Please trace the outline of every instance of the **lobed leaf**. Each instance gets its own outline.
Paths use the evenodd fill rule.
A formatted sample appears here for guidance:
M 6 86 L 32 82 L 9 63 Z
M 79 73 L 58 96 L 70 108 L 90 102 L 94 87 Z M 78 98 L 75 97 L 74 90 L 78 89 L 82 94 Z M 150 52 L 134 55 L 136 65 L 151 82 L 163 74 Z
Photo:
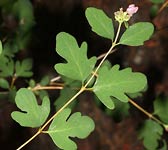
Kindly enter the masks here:
M 32 60 L 30 59 L 24 59 L 22 62 L 18 61 L 17 61 L 15 65 L 15 69 L 16 73 L 15 71 L 17 77 L 31 77 L 33 74 L 32 70 L 31 72 L 32 66 Z
M 159 116 L 159 117 L 163 122 L 168 123 L 168 98 L 164 99 L 158 98 L 154 101 L 154 114 L 158 116 Z
M 83 82 L 91 73 L 93 68 L 94 68 L 96 61 L 96 57 L 93 57 L 89 59 L 87 57 L 87 45 L 84 41 L 81 46 L 82 47 L 79 47 L 75 38 L 69 34 L 64 32 L 62 32 L 57 35 L 56 40 L 57 44 L 56 45 L 56 49 L 57 53 L 67 61 L 67 63 L 60 63 L 55 65 L 55 68 L 58 73 L 62 75 L 72 79 L 81 81 Z
M 99 35 L 106 38 L 113 40 L 114 36 L 114 29 L 112 19 L 107 16 L 103 11 L 103 10 L 92 7 L 88 7 L 90 8 L 87 8 L 85 14 L 87 19 L 89 23 L 92 28 L 92 32 L 93 31 Z
M 158 140 L 160 140 L 163 133 L 163 129 L 162 126 L 155 122 L 156 121 L 150 120 L 146 120 L 141 128 L 139 132 L 139 138 L 143 140 L 143 143 L 146 149 L 151 150 L 156 150 L 159 144 L 158 145 Z
M 71 110 L 67 108 L 68 109 L 65 109 L 55 117 L 50 126 L 48 130 L 49 135 L 50 135 L 54 142 L 59 148 L 67 150 L 73 150 L 77 149 L 77 145 L 68 137 L 77 137 L 82 139 L 87 137 L 94 129 L 95 126 L 93 121 L 90 117 L 86 116 L 81 116 L 81 112 L 77 112 L 69 116 L 71 112 Z
M 99 71 L 97 80 L 94 86 L 93 85 L 93 90 L 96 95 L 105 106 L 111 109 L 112 109 L 115 107 L 113 102 L 111 98 L 109 97 L 113 97 L 123 102 L 128 102 L 128 98 L 127 93 L 137 93 L 143 91 L 143 90 L 146 86 L 147 82 L 146 76 L 141 73 L 133 73 L 131 69 L 132 68 L 122 69 L 124 70 L 119 70 L 119 65 L 116 65 L 109 69 L 105 66 L 101 67 Z
M 48 97 L 44 97 L 41 105 L 38 105 L 36 98 L 32 91 L 29 90 L 25 88 L 21 88 L 17 93 L 15 99 L 16 104 L 18 108 L 20 108 L 22 112 L 18 111 L 15 111 L 11 113 L 12 118 L 22 126 L 29 127 L 40 127 L 46 120 L 50 112 L 50 102 Z
M 19 51 L 18 48 L 17 44 L 12 42 L 8 42 L 4 44 L 2 55 L 3 53 L 3 57 L 4 56 L 8 58 L 14 58 L 15 54 Z
M 152 24 L 148 22 L 138 22 L 140 23 L 136 23 L 131 26 L 130 25 L 128 29 L 126 29 L 126 30 L 121 37 L 119 43 L 124 45 L 135 46 L 143 45 L 144 43 L 144 41 L 148 40 L 151 36 L 153 34 L 154 28 L 153 24 Z
M 14 72 L 14 64 L 13 60 L 5 59 L 0 59 L 0 76 L 2 77 L 6 77 L 13 76 Z

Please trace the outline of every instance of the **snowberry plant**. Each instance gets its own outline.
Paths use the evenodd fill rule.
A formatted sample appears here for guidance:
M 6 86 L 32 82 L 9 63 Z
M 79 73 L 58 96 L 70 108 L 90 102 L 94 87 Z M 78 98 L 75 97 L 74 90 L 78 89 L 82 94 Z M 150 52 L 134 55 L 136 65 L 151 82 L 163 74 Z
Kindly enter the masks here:
M 111 64 L 105 62 L 107 56 L 115 52 L 118 45 L 139 46 L 144 44 L 144 41 L 148 40 L 154 32 L 154 28 L 152 24 L 148 22 L 140 22 L 130 25 L 128 22 L 139 9 L 132 3 L 125 11 L 122 7 L 118 11 L 114 13 L 115 20 L 118 24 L 118 28 L 114 29 L 113 23 L 112 19 L 105 14 L 101 9 L 91 7 L 87 8 L 85 14 L 93 32 L 111 41 L 111 46 L 108 51 L 101 55 L 101 57 L 92 57 L 88 59 L 87 54 L 87 44 L 85 41 L 79 46 L 75 38 L 71 35 L 65 32 L 59 33 L 56 37 L 56 51 L 61 57 L 65 59 L 65 62 L 56 64 L 55 69 L 60 76 L 52 79 L 48 86 L 30 84 L 29 88 L 22 88 L 17 91 L 15 99 L 16 105 L 22 111 L 15 111 L 11 113 L 12 118 L 22 126 L 26 127 L 39 128 L 37 133 L 16 150 L 20 150 L 30 142 L 37 136 L 42 133 L 48 134 L 59 149 L 72 150 L 77 149 L 77 144 L 69 137 L 86 138 L 94 130 L 95 126 L 93 119 L 78 112 L 71 114 L 71 107 L 69 107 L 81 93 L 89 91 L 94 93 L 103 104 L 109 109 L 115 109 L 114 101 L 120 101 L 124 103 L 130 102 L 132 104 L 148 116 L 149 120 L 145 121 L 144 126 L 140 132 L 140 139 L 142 139 L 145 147 L 151 150 L 157 149 L 159 145 L 157 140 L 160 140 L 163 133 L 163 129 L 167 129 L 168 120 L 164 113 L 164 109 L 168 114 L 165 105 L 161 105 L 158 99 L 154 104 L 154 115 L 148 112 L 139 106 L 131 99 L 132 95 L 137 96 L 141 93 L 144 92 L 147 86 L 147 79 L 144 74 L 137 72 L 133 72 L 131 68 L 120 69 L 118 64 L 112 66 Z M 36 96 L 38 90 L 43 90 L 46 89 L 60 89 L 64 98 L 60 98 L 56 103 L 58 109 L 52 117 L 48 119 L 50 112 L 50 103 L 49 96 L 45 94 L 40 94 L 41 101 L 41 105 L 38 104 Z M 63 84 L 55 83 L 62 78 Z M 59 105 L 60 101 L 64 99 L 64 104 Z M 121 27 L 125 28 L 125 32 L 121 32 Z M 164 148 L 167 146 L 163 140 Z M 21 65 L 19 63 L 16 71 Z M 0 46 L 0 53 L 1 51 L 1 44 Z M 58 85 L 54 87 L 53 85 Z

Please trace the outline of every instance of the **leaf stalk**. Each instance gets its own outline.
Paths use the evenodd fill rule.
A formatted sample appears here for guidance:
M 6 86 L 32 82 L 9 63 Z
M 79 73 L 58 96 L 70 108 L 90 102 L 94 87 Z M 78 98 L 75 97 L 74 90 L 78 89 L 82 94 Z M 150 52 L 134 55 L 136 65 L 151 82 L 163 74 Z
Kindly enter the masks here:
M 165 129 L 166 131 L 166 125 L 161 121 L 154 116 L 150 113 L 148 112 L 136 103 L 132 100 L 130 99 L 129 98 L 129 102 L 135 107 L 146 115 L 150 118 L 157 122 L 158 124 L 162 125 Z

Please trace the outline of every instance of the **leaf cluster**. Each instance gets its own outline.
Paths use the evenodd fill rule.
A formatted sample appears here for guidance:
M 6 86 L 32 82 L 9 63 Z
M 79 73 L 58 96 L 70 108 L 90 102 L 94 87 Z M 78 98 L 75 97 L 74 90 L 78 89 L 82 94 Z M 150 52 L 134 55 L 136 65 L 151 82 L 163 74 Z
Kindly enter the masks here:
M 93 131 L 95 126 L 93 120 L 87 116 L 82 116 L 80 112 L 74 113 L 71 116 L 71 109 L 63 107 L 76 93 L 80 94 L 80 89 L 89 90 L 94 93 L 105 106 L 110 109 L 114 109 L 115 107 L 114 101 L 128 103 L 130 95 L 138 96 L 139 93 L 144 92 L 144 90 L 147 86 L 147 80 L 145 75 L 137 72 L 133 72 L 131 68 L 120 69 L 120 65 L 109 65 L 109 63 L 101 63 L 96 67 L 97 59 L 96 57 L 87 58 L 87 44 L 85 41 L 79 46 L 76 39 L 71 35 L 62 31 L 56 37 L 56 52 L 64 59 L 64 63 L 59 63 L 55 65 L 56 72 L 67 80 L 69 84 L 65 84 L 64 89 L 60 92 L 60 96 L 55 103 L 57 111 L 47 131 L 41 131 L 49 134 L 56 145 L 62 149 L 77 149 L 76 145 L 70 138 L 78 137 L 79 138 L 85 138 Z M 122 44 L 124 45 L 135 46 L 143 45 L 144 42 L 149 39 L 154 30 L 153 24 L 146 22 L 142 22 L 131 25 L 123 32 L 120 38 L 114 38 L 115 32 L 112 19 L 105 14 L 102 10 L 91 7 L 86 9 L 85 14 L 93 32 L 111 41 L 112 45 L 109 51 L 116 46 Z M 32 127 L 40 127 L 44 124 L 50 112 L 50 104 L 48 96 L 42 98 L 40 106 L 37 102 L 37 99 L 32 91 L 23 87 L 17 93 L 15 100 L 18 107 L 22 111 L 15 111 L 11 114 L 13 119 L 23 126 Z M 145 146 L 148 148 L 153 148 L 157 146 L 156 140 L 158 140 L 162 134 L 163 129 L 154 122 L 150 121 L 146 121 L 139 138 L 144 139 Z M 11 70 L 15 67 L 16 75 L 22 77 L 28 77 L 32 75 L 31 68 L 31 60 L 24 60 L 21 62 L 17 61 Z M 23 15 L 28 16 L 27 11 L 22 10 L 20 15 L 17 16 L 23 19 Z M 149 131 L 148 128 L 151 128 L 153 125 L 157 131 Z M 146 138 L 149 137 L 149 132 L 154 137 L 150 140 Z M 148 147 L 147 143 L 152 143 L 153 147 Z M 72 89 L 73 86 L 77 86 L 77 91 Z M 30 26 L 26 26 L 21 29 L 25 30 Z M 34 87 L 34 81 L 30 84 Z M 18 5 L 16 8 L 22 9 Z M 25 21 L 30 21 L 26 17 Z M 157 116 L 160 111 L 156 111 Z M 18 1 L 21 5 L 23 2 Z M 159 116 L 162 118 L 165 116 Z

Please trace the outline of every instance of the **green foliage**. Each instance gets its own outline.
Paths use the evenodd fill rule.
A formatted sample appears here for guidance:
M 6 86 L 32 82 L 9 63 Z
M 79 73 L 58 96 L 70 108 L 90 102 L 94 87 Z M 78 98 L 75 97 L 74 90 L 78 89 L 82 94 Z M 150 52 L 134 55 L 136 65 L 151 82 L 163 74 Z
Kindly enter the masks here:
M 16 43 L 12 43 L 8 42 L 4 44 L 3 51 L 2 53 L 3 57 L 6 57 L 2 59 L 6 59 L 5 60 L 8 58 L 14 58 L 15 55 L 18 51 L 18 47 Z
M 112 116 L 114 120 L 118 122 L 118 121 L 122 121 L 121 120 L 129 115 L 129 110 L 130 106 L 129 103 L 124 103 L 112 97 L 112 101 L 114 102 L 115 108 L 116 109 L 111 110 L 107 108 L 105 109 L 107 110 L 105 110 L 108 115 Z
M 160 7 L 156 4 L 155 4 L 151 6 L 150 11 L 150 15 L 151 17 L 155 17 L 157 15 L 159 8 Z
M 77 137 L 82 139 L 87 137 L 94 129 L 95 126 L 93 121 L 90 117 L 86 116 L 81 116 L 81 112 L 77 112 L 69 116 L 71 112 L 71 110 L 67 108 L 68 109 L 65 109 L 55 117 L 50 126 L 47 132 L 49 133 L 54 142 L 59 148 L 67 150 L 73 150 L 77 149 L 77 148 L 76 144 L 68 137 Z
M 2 52 L 3 47 L 2 49 L 2 43 L 0 39 L 0 56 Z
M 36 85 L 36 83 L 34 79 L 30 79 L 28 85 L 29 83 L 29 88 L 34 88 Z
M 164 2 L 166 0 L 149 0 L 152 2 L 156 4 L 159 4 Z
M 2 77 L 6 77 L 13 76 L 14 72 L 14 64 L 13 60 L 5 59 L 6 60 L 2 59 L 2 61 L 0 58 L 0 76 Z
M 109 69 L 105 66 L 101 68 L 100 68 L 97 80 L 93 88 L 93 90 L 94 92 L 103 104 L 110 109 L 112 109 L 115 107 L 113 102 L 110 97 L 113 97 L 123 102 L 128 102 L 128 96 L 125 94 L 130 93 L 136 93 L 142 91 L 145 87 L 147 83 L 147 80 L 145 76 L 141 73 L 133 73 L 131 69 L 132 68 L 122 69 L 124 70 L 119 70 L 119 65 L 116 65 Z
M 30 0 L 18 0 L 13 4 L 12 9 L 12 14 L 17 18 L 19 22 L 18 27 L 18 31 L 17 29 L 16 35 L 13 41 L 17 44 L 18 48 L 21 49 L 25 48 L 30 39 L 31 32 L 30 31 L 31 29 L 34 25 L 35 24 L 34 19 L 33 8 L 31 3 Z
M 5 89 L 9 89 L 9 84 L 7 80 L 3 78 L 0 78 L 0 87 Z
M 40 85 L 45 86 L 49 84 L 50 82 L 50 81 L 48 76 L 45 76 L 41 79 L 40 84 Z
M 85 14 L 87 19 L 89 23 L 92 28 L 92 32 L 93 31 L 99 35 L 106 38 L 113 40 L 114 36 L 114 31 L 112 19 L 107 16 L 103 11 L 103 10 L 91 7 L 89 7 L 88 9 L 87 7 Z
M 165 140 L 163 140 L 163 145 L 161 149 L 159 150 L 167 150 L 167 145 Z
M 32 60 L 30 59 L 24 59 L 22 62 L 18 61 L 16 61 L 15 68 L 15 73 L 17 77 L 31 77 L 33 74 L 32 70 L 31 72 L 32 66 Z
M 54 104 L 56 106 L 56 110 L 60 109 L 66 102 L 68 102 L 69 99 L 74 96 L 77 92 L 77 90 L 75 90 L 69 87 L 63 87 L 65 88 L 60 91 L 60 95 L 57 99 Z M 75 100 L 70 104 L 69 103 L 68 108 L 73 108 L 75 106 L 76 102 Z
M 22 88 L 17 92 L 15 100 L 17 107 L 21 109 L 23 112 L 15 111 L 11 113 L 12 118 L 22 126 L 29 127 L 38 127 L 42 125 L 46 120 L 50 112 L 50 102 L 48 98 L 49 97 L 44 97 L 41 105 L 38 105 L 36 98 L 32 91 L 29 90 L 25 88 Z
M 148 22 L 138 22 L 140 23 L 136 23 L 131 26 L 128 27 L 121 37 L 120 41 L 119 43 L 124 45 L 135 46 L 143 45 L 144 43 L 144 41 L 148 40 L 153 33 L 154 29 L 153 24 L 152 24 Z
M 11 88 L 9 89 L 9 93 L 8 98 L 10 102 L 15 103 L 15 98 L 17 90 L 16 87 Z
M 164 122 L 168 124 L 168 98 L 162 99 L 164 98 L 160 99 L 162 98 L 157 98 L 154 102 L 154 114 L 158 116 L 159 116 L 160 119 Z
M 81 46 L 80 48 L 77 43 L 77 42 L 74 37 L 67 33 L 63 32 L 62 32 L 57 35 L 56 40 L 57 44 L 56 45 L 56 49 L 57 53 L 67 61 L 67 63 L 60 63 L 55 65 L 55 68 L 58 73 L 72 79 L 82 81 L 82 82 L 91 74 L 92 70 L 94 67 L 96 62 L 96 58 L 94 57 L 93 57 L 89 59 L 87 57 L 87 45 L 84 41 Z
M 55 70 L 61 75 L 61 79 L 64 81 L 64 88 L 60 91 L 60 95 L 55 103 L 58 112 L 40 129 L 44 129 L 51 121 L 48 131 L 40 130 L 38 131 L 49 134 L 54 142 L 59 148 L 67 150 L 73 150 L 77 149 L 77 144 L 70 138 L 85 138 L 93 131 L 95 126 L 93 120 L 87 116 L 82 116 L 80 112 L 75 113 L 71 115 L 71 111 L 69 108 L 72 108 L 76 101 L 73 97 L 82 86 L 87 86 L 85 90 L 92 90 L 95 94 L 106 107 L 111 109 L 116 108 L 115 110 L 110 112 L 113 116 L 127 116 L 129 107 L 128 101 L 130 96 L 135 97 L 142 93 L 147 86 L 147 78 L 141 73 L 135 73 L 129 68 L 119 70 L 119 64 L 111 67 L 111 63 L 105 60 L 104 59 L 101 66 L 97 72 L 95 77 L 91 80 L 92 73 L 95 69 L 97 59 L 94 57 L 88 59 L 87 54 L 87 43 L 83 42 L 80 47 L 75 38 L 71 35 L 62 31 L 56 38 L 56 52 L 64 59 L 64 63 L 59 63 L 55 65 Z M 11 113 L 12 118 L 22 126 L 29 127 L 39 127 L 43 125 L 47 118 L 50 112 L 50 103 L 47 91 L 41 89 L 46 89 L 48 84 L 51 84 L 48 76 L 44 77 L 38 84 L 32 78 L 29 82 L 29 89 L 23 88 L 17 91 L 17 87 L 11 83 L 11 88 L 8 82 L 11 78 L 5 79 L 1 77 L 31 77 L 33 73 L 31 70 L 32 68 L 32 61 L 29 59 L 14 62 L 15 55 L 20 49 L 25 48 L 25 45 L 30 38 L 30 30 L 34 24 L 33 8 L 31 2 L 28 0 L 17 0 L 7 7 L 12 9 L 11 11 L 18 22 L 18 27 L 14 30 L 12 35 L 8 36 L 14 38 L 4 43 L 3 52 L 2 49 L 2 44 L 0 41 L 0 87 L 4 89 L 9 89 L 9 96 L 12 100 L 16 93 L 15 102 L 20 111 L 15 111 Z M 114 29 L 112 19 L 107 16 L 102 10 L 91 7 L 86 9 L 86 17 L 93 31 L 99 35 L 112 41 L 114 38 Z M 121 37 L 118 44 L 113 43 L 112 47 L 120 44 L 134 46 L 142 45 L 152 35 L 154 28 L 152 24 L 147 22 L 140 22 L 128 27 Z M 155 150 L 158 146 L 158 140 L 160 140 L 163 130 L 161 126 L 151 120 L 147 120 L 140 132 L 140 137 L 143 141 L 146 148 L 150 150 Z M 161 105 L 159 101 L 155 101 L 154 106 L 155 111 L 154 113 L 160 117 L 160 119 L 167 122 L 166 118 L 167 112 L 167 102 Z M 71 104 L 67 106 L 68 108 L 62 108 L 69 100 L 73 100 Z M 120 28 L 118 28 L 116 41 L 120 32 Z M 35 95 L 42 100 L 37 102 Z M 4 4 L 10 4 L 8 0 Z M 127 21 L 123 23 L 127 26 Z M 30 89 L 34 89 L 34 94 Z M 44 86 L 45 88 L 40 88 Z
M 19 26 L 20 24 L 20 30 L 22 30 L 22 33 L 25 32 L 29 31 L 32 26 L 34 25 L 34 21 L 33 8 L 31 2 L 28 0 L 17 0 L 14 5 L 13 8 L 13 12 L 18 19 L 19 19 L 20 23 Z
M 139 138 L 142 139 L 143 139 L 143 143 L 146 149 L 149 150 L 157 150 L 158 144 L 158 140 L 162 139 L 161 138 L 162 133 L 163 135 L 163 130 L 162 126 L 155 122 L 156 121 L 150 120 L 146 120 L 141 128 L 139 132 Z

